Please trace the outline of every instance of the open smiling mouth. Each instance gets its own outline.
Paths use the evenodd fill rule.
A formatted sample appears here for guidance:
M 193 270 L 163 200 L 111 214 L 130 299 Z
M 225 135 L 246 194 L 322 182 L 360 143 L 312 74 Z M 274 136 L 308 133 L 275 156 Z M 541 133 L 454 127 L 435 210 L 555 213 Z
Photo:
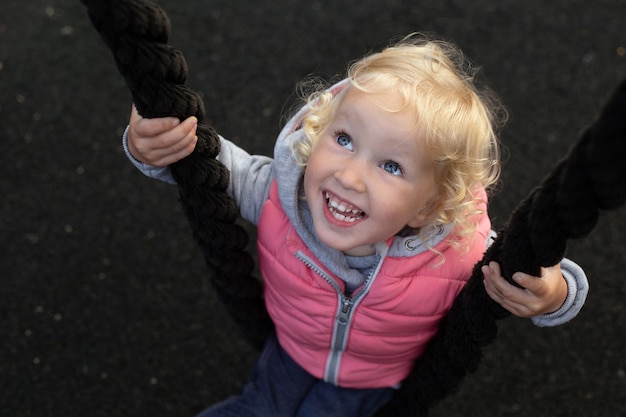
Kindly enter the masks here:
M 342 222 L 351 223 L 355 222 L 364 218 L 366 213 L 362 211 L 348 203 L 338 200 L 332 195 L 328 192 L 325 192 L 324 194 L 329 211 L 333 217 L 335 219 Z

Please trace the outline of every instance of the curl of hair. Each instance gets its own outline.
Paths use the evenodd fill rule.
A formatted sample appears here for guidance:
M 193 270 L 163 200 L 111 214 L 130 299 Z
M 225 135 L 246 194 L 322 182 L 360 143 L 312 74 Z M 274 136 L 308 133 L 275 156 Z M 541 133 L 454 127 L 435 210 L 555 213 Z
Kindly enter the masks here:
M 317 91 L 310 94 L 307 99 L 307 103 L 309 110 L 303 120 L 301 126 L 305 134 L 304 139 L 293 143 L 293 151 L 297 161 L 305 168 L 313 149 L 314 145 L 319 138 L 333 119 L 337 108 L 345 92 L 345 90 L 335 95 L 326 89 L 321 91 Z
M 403 104 L 400 108 L 384 109 L 391 112 L 410 111 L 415 117 L 415 139 L 419 141 L 435 163 L 436 183 L 439 188 L 439 198 L 435 205 L 435 215 L 431 227 L 423 227 L 418 233 L 424 242 L 441 225 L 453 225 L 455 230 L 453 244 L 459 244 L 474 234 L 477 217 L 485 203 L 477 194 L 482 188 L 489 189 L 498 181 L 500 173 L 500 155 L 497 131 L 506 121 L 507 115 L 496 96 L 488 89 L 478 85 L 476 78 L 478 71 L 452 43 L 430 39 L 422 35 L 413 34 L 379 52 L 366 56 L 352 64 L 348 70 L 349 84 L 337 95 L 324 91 L 315 92 L 308 97 L 309 110 L 302 123 L 306 139 L 294 145 L 294 152 L 304 167 L 316 142 L 333 119 L 336 110 L 349 87 L 373 94 L 393 92 L 399 95 Z

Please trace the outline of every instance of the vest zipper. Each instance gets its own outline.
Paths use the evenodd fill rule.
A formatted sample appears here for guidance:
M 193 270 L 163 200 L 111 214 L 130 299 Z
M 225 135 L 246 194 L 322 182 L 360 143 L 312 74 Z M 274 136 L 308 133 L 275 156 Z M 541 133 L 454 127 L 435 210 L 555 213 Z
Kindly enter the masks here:
M 377 262 L 377 267 L 370 272 L 361 288 L 351 297 L 345 296 L 337 282 L 333 279 L 310 258 L 300 251 L 298 251 L 295 256 L 300 260 L 308 267 L 330 284 L 336 292 L 338 297 L 338 306 L 334 323 L 329 355 L 326 364 L 324 377 L 324 381 L 338 386 L 338 377 L 341 360 L 342 355 L 345 349 L 352 321 L 352 318 L 355 308 L 365 296 L 374 280 L 372 279 L 378 271 L 380 267 L 380 256 Z

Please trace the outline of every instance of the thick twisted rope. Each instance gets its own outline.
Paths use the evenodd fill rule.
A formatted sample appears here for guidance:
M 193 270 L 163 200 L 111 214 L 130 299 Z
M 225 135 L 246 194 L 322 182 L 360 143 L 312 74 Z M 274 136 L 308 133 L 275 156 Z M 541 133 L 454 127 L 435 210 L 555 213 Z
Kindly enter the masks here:
M 505 277 L 519 270 L 538 276 L 540 267 L 556 264 L 564 255 L 567 239 L 586 236 L 595 226 L 601 209 L 615 209 L 626 201 L 626 166 L 621 159 L 626 155 L 626 81 L 618 89 L 596 122 L 585 133 L 569 154 L 543 182 L 520 204 L 481 261 L 474 268 L 471 278 L 460 294 L 437 334 L 391 402 L 376 415 L 381 416 L 425 416 L 431 407 L 456 389 L 467 374 L 476 370 L 481 358 L 481 349 L 495 339 L 497 331 L 496 321 L 510 314 L 489 298 L 482 283 L 481 266 L 493 260 L 500 262 Z M 234 223 L 238 212 L 233 202 L 225 193 L 229 173 L 215 158 L 219 151 L 219 139 L 214 130 L 200 123 L 198 131 L 199 142 L 193 154 L 171 167 L 178 184 L 182 206 L 212 274 L 212 282 L 229 311 L 255 346 L 259 347 L 272 328 L 262 303 L 262 290 L 259 281 L 250 275 L 252 264 L 250 255 L 243 250 L 247 240 L 246 232 Z M 174 116 L 183 119 L 194 114 L 200 122 L 204 119 L 204 107 L 198 95 L 184 86 L 187 70 L 182 54 L 166 44 L 169 34 L 169 22 L 164 12 L 157 6 L 145 0 L 81 0 L 87 7 L 92 22 L 112 51 L 119 71 L 125 78 L 139 112 L 145 117 Z
M 585 237 L 595 226 L 601 210 L 614 209 L 626 203 L 626 164 L 622 161 L 626 154 L 626 79 L 614 93 L 597 119 L 584 133 L 569 153 L 531 194 L 520 203 L 482 260 L 474 268 L 470 279 L 456 300 L 440 329 L 424 353 L 416 362 L 412 371 L 393 400 L 376 416 L 426 416 L 431 407 L 458 388 L 464 377 L 477 369 L 481 356 L 481 349 L 495 340 L 497 331 L 496 320 L 508 317 L 509 313 L 487 295 L 484 288 L 481 267 L 493 260 L 501 264 L 504 276 L 512 283 L 511 276 L 515 271 L 523 271 L 538 277 L 540 267 L 554 265 L 564 257 L 567 239 Z
M 245 249 L 248 239 L 248 233 L 235 222 L 238 217 L 238 207 L 226 193 L 230 173 L 216 158 L 220 150 L 220 142 L 217 133 L 203 122 L 205 115 L 204 105 L 198 94 L 185 86 L 187 67 L 183 55 L 177 50 L 167 44 L 170 28 L 169 18 L 159 6 L 144 0 L 81 0 L 86 6 L 92 23 L 112 52 L 119 72 L 123 75 L 138 111 L 144 118 L 175 116 L 182 120 L 192 115 L 198 118 L 198 140 L 194 153 L 170 167 L 178 186 L 181 205 L 211 273 L 211 281 L 219 297 L 251 343 L 259 349 L 271 331 L 272 325 L 263 303 L 261 282 L 251 275 L 254 264 L 251 256 Z

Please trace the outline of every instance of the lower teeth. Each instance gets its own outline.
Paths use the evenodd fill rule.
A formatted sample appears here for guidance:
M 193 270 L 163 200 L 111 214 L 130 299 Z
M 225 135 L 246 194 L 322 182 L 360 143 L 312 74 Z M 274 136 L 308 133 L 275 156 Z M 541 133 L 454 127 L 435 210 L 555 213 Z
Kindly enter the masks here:
M 357 217 L 347 216 L 334 210 L 332 207 L 328 207 L 335 218 L 341 221 L 350 222 L 354 222 L 357 220 L 361 218 L 362 217 Z

